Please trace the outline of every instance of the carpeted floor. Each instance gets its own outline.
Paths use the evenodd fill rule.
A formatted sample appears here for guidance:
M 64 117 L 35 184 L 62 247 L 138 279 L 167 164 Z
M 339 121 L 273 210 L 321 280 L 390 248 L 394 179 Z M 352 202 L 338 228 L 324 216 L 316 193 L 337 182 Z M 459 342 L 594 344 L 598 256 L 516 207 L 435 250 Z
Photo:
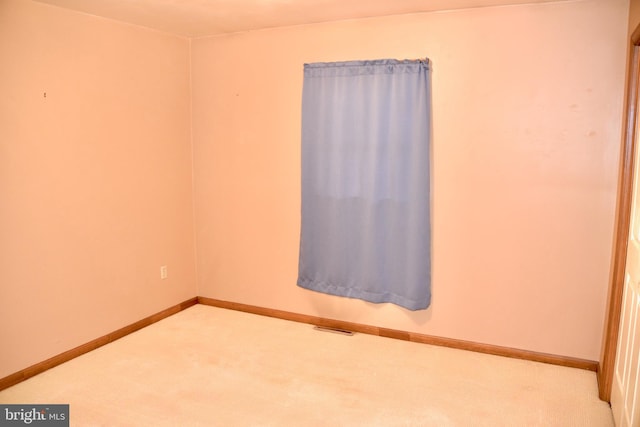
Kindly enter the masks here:
M 0 403 L 70 403 L 71 426 L 436 426 L 516 426 L 601 427 L 614 426 L 609 405 L 597 398 L 596 376 L 592 372 L 360 334 L 348 336 L 316 331 L 308 325 L 201 305 L 197 305 L 133 334 L 0 392 Z

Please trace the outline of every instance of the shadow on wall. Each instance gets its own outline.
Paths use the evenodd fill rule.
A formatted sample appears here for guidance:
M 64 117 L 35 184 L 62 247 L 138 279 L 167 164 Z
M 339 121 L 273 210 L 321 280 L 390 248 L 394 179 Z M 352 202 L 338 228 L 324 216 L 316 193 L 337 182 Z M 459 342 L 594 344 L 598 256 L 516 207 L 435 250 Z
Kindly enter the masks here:
M 359 299 L 346 297 L 329 295 L 318 292 L 307 290 L 302 288 L 298 288 L 300 292 L 304 292 L 304 297 L 312 308 L 312 313 L 321 318 L 340 320 L 374 326 L 380 326 L 385 325 L 387 318 L 393 318 L 397 312 L 404 314 L 409 321 L 417 326 L 423 326 L 427 324 L 431 321 L 433 313 L 433 303 L 428 309 L 413 311 L 401 307 L 391 303 L 371 303 Z

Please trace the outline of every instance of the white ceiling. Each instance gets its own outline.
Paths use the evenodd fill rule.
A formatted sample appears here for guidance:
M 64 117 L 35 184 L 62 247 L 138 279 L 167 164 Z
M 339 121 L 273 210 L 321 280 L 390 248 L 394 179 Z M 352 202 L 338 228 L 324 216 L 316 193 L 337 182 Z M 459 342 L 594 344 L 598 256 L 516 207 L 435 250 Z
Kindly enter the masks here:
M 540 3 L 565 0 L 34 0 L 36 1 L 95 15 L 189 37 L 198 37 L 275 27 L 371 17 L 442 10 L 529 3 Z

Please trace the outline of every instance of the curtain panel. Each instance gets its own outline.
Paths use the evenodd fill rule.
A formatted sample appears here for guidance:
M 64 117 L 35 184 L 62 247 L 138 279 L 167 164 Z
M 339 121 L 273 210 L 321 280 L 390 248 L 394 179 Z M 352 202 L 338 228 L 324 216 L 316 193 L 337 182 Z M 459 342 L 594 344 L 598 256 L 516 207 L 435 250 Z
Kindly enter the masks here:
M 428 308 L 431 299 L 430 160 L 430 64 L 428 60 L 383 60 L 305 64 L 302 107 L 302 218 L 297 286 L 315 291 L 378 303 L 388 302 L 413 310 Z

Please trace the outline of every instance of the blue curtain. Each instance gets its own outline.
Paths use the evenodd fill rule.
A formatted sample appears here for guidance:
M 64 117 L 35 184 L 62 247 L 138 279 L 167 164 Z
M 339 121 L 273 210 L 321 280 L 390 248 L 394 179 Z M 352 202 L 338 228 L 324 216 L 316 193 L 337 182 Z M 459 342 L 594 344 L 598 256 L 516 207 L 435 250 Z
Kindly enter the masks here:
M 375 303 L 390 302 L 411 310 L 425 309 L 430 303 L 431 256 L 430 252 L 430 81 L 428 60 L 384 60 L 305 64 L 302 113 L 302 221 L 297 286 L 323 293 L 361 299 Z

